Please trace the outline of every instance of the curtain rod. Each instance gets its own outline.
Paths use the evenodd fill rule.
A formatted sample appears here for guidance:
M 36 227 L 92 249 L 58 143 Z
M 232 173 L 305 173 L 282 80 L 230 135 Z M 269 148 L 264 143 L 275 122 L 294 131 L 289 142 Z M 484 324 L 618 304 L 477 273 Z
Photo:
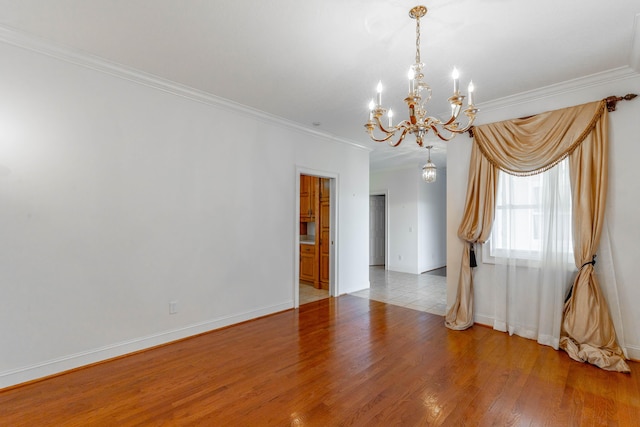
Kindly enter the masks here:
M 622 101 L 629 101 L 637 97 L 637 94 L 630 93 L 624 96 L 617 96 L 613 95 L 608 97 L 604 99 L 606 101 L 607 107 L 608 112 L 616 111 L 616 106 L 617 102 Z M 472 127 L 468 131 L 469 137 L 473 139 L 473 131 L 474 127 Z

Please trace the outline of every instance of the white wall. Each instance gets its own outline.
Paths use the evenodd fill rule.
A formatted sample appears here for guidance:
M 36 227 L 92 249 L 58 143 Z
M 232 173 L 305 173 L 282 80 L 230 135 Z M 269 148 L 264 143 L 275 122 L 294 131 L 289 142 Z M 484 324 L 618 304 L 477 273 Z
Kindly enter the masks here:
M 0 273 L 2 290 L 0 300 L 0 388 L 212 329 L 292 307 L 295 286 L 296 200 L 296 171 L 299 167 L 331 171 L 338 177 L 338 293 L 368 288 L 368 151 L 309 132 L 262 114 L 190 92 L 134 73 L 91 60 L 82 65 L 84 58 L 57 50 L 41 53 L 0 41 L 2 72 L 0 83 Z M 177 301 L 178 313 L 169 315 L 169 301 Z M 33 48 L 25 38 L 23 46 Z
M 639 134 L 640 130 L 640 97 L 630 102 L 619 102 L 617 111 L 610 114 L 610 155 L 609 188 L 606 213 L 611 239 L 613 260 L 618 287 L 626 343 L 630 357 L 640 360 L 640 311 L 637 303 L 640 299 L 640 289 L 637 285 L 637 245 L 640 240 L 640 228 L 637 224 L 640 210 L 640 184 L 637 161 L 640 156 Z M 612 95 L 624 95 L 631 92 L 640 94 L 640 75 L 628 69 L 620 69 L 532 92 L 481 107 L 480 123 L 487 123 L 530 115 L 593 101 Z M 448 185 L 447 190 L 447 203 L 448 221 L 447 225 L 448 305 L 453 304 L 458 278 L 462 244 L 456 234 L 463 213 L 469 163 L 472 141 L 467 138 L 457 138 L 449 144 L 447 155 Z M 491 265 L 481 264 L 474 270 L 475 308 L 476 321 L 485 324 L 493 324 L 493 289 L 489 276 Z
M 418 258 L 418 271 L 423 272 L 446 266 L 446 190 L 447 172 L 445 168 L 439 168 L 437 171 L 437 178 L 435 183 L 426 183 L 420 179 L 418 186 L 419 195 L 418 200 L 418 212 L 419 230 L 418 241 L 419 245 Z
M 422 181 L 420 167 L 406 169 L 386 170 L 371 172 L 370 187 L 373 193 L 386 191 L 388 235 L 388 270 L 417 274 L 445 265 L 446 242 L 444 234 L 446 217 L 446 170 L 439 170 L 436 183 L 428 184 Z M 413 142 L 409 140 L 404 144 Z

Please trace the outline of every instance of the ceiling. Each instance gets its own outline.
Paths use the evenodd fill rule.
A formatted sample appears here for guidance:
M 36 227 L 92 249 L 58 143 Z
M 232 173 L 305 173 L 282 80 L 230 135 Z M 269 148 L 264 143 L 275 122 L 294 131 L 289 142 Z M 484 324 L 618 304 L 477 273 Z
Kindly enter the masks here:
M 394 109 L 397 118 L 404 119 L 408 66 L 415 61 L 415 22 L 407 13 L 417 2 L 401 0 L 111 0 L 0 0 L 0 26 L 34 35 L 77 50 L 273 114 L 335 137 L 375 149 L 370 156 L 372 169 L 424 163 L 427 154 L 408 137 L 397 149 L 369 141 L 363 126 L 368 117 L 367 105 L 379 79 L 384 83 L 383 104 Z M 639 53 L 640 0 L 545 0 L 529 1 L 507 0 L 431 0 L 424 3 L 430 11 L 421 21 L 421 54 L 427 81 L 434 91 L 430 114 L 445 112 L 452 87 L 450 75 L 454 65 L 461 71 L 461 88 L 473 77 L 479 106 L 487 102 L 545 86 L 617 68 L 637 65 Z M 445 166 L 446 144 L 435 141 L 432 158 L 440 168 Z

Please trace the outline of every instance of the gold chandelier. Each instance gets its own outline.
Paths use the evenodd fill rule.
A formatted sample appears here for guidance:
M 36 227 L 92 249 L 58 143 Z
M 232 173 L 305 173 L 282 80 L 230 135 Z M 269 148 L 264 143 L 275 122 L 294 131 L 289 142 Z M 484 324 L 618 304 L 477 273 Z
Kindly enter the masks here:
M 449 141 L 458 134 L 466 132 L 471 128 L 478 110 L 474 105 L 473 93 L 474 89 L 473 82 L 468 83 L 468 105 L 464 112 L 468 120 L 466 126 L 460 127 L 458 120 L 465 96 L 459 93 L 459 75 L 457 69 L 453 69 L 453 94 L 448 100 L 451 107 L 451 115 L 447 121 L 442 121 L 434 117 L 427 115 L 426 103 L 430 100 L 432 93 L 430 86 L 424 82 L 423 65 L 420 59 L 420 19 L 426 15 L 428 9 L 424 6 L 416 6 L 409 11 L 409 16 L 416 20 L 416 50 L 415 63 L 410 67 L 409 76 L 409 94 L 404 100 L 407 104 L 409 111 L 409 120 L 404 120 L 396 125 L 392 123 L 393 112 L 382 107 L 382 83 L 378 82 L 376 101 L 371 100 L 369 107 L 369 119 L 365 126 L 367 132 L 373 141 L 380 142 L 388 141 L 389 145 L 396 147 L 401 143 L 407 134 L 414 134 L 418 145 L 423 148 L 423 139 L 430 129 L 442 141 Z M 388 127 L 384 126 L 381 119 L 386 112 L 388 119 Z M 373 133 L 376 128 L 383 134 L 381 138 L 376 138 Z M 399 137 L 396 142 L 392 142 L 391 138 L 399 132 Z

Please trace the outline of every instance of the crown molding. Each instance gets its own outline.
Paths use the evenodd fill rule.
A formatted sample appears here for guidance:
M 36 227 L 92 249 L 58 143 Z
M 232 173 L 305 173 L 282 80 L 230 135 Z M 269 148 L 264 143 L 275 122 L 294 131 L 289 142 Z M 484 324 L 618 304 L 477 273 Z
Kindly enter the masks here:
M 496 99 L 479 105 L 482 112 L 489 112 L 528 103 L 574 92 L 593 87 L 599 86 L 613 82 L 636 78 L 640 76 L 640 74 L 631 67 L 625 66 L 562 82 L 554 84 L 544 87 Z
M 242 113 L 263 121 L 278 125 L 317 137 L 367 151 L 372 149 L 360 143 L 306 127 L 298 123 L 200 90 L 104 59 L 81 50 L 58 44 L 52 41 L 35 36 L 4 25 L 0 24 L 0 42 L 49 56 L 73 64 L 158 90 L 204 104 L 224 109 L 234 113 Z

